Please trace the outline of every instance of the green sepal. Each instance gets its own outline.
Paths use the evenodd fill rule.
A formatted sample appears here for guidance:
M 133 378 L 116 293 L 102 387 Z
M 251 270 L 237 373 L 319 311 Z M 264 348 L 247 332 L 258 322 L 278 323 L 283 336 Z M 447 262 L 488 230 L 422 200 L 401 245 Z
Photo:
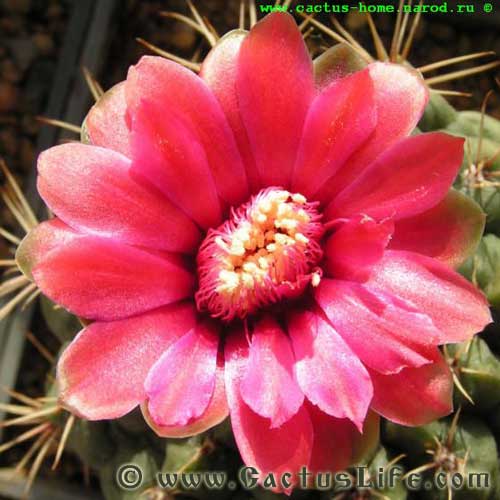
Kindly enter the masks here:
M 434 92 L 431 91 L 429 101 L 426 107 L 423 115 L 418 124 L 418 127 L 424 132 L 436 131 L 448 127 L 457 117 L 458 113 L 448 102 L 444 97 Z
M 477 202 L 465 194 L 455 189 L 450 189 L 444 200 L 440 204 L 443 209 L 447 211 L 451 216 L 460 219 L 462 234 L 456 236 L 457 242 L 461 244 L 456 248 L 455 252 L 448 257 L 447 263 L 455 268 L 461 265 L 476 252 L 484 232 L 486 219 L 486 215 Z
M 213 432 L 209 432 L 188 438 L 180 439 L 166 439 L 165 456 L 162 467 L 162 471 L 172 473 L 184 473 L 195 479 L 197 473 L 211 472 L 224 472 L 228 481 L 236 482 L 238 470 L 242 464 L 238 452 L 234 449 L 226 447 L 214 439 Z M 184 488 L 189 497 L 206 500 L 216 497 L 222 500 L 232 498 L 235 491 L 227 486 L 221 489 L 209 489 L 203 486 L 195 489 Z M 177 485 L 182 490 L 184 485 L 180 481 Z
M 40 301 L 41 312 L 48 327 L 53 334 L 63 343 L 72 340 L 78 332 L 82 329 L 82 325 L 76 316 L 75 316 L 63 308 L 58 306 L 48 298 L 42 295 Z
M 74 423 L 68 438 L 67 447 L 78 455 L 85 464 L 97 470 L 108 463 L 113 458 L 118 448 L 110 437 L 110 424 L 105 421 L 89 421 L 77 418 Z
M 426 454 L 426 450 L 432 448 L 435 442 L 435 437 L 442 439 L 445 435 L 446 431 L 446 427 L 443 421 L 435 421 L 424 426 L 414 427 L 408 427 L 393 423 L 386 420 L 383 429 L 383 443 L 401 452 L 406 453 L 411 457 L 419 457 Z
M 132 411 L 120 418 L 115 420 L 116 425 L 122 430 L 128 434 L 132 436 L 137 435 L 145 435 L 149 433 L 154 434 L 150 427 L 148 426 L 143 417 L 140 408 L 137 407 Z
M 361 436 L 353 442 L 353 447 L 352 464 L 354 465 L 362 463 L 369 463 L 377 451 L 380 443 L 380 417 L 374 412 L 370 410 L 365 420 L 363 430 L 363 435 Z
M 33 281 L 32 269 L 34 266 L 34 258 L 32 250 L 32 245 L 36 243 L 34 239 L 36 228 L 26 234 L 17 247 L 15 254 L 15 258 L 16 264 L 25 277 L 32 281 Z
M 80 141 L 84 144 L 89 144 L 91 143 L 87 125 L 87 118 L 86 116 L 82 123 L 81 128 L 80 137 Z
M 107 436 L 115 445 L 115 450 L 111 458 L 97 470 L 101 484 L 101 488 L 106 500 L 134 500 L 141 497 L 144 492 L 157 486 L 157 475 L 160 470 L 163 455 L 162 451 L 158 451 L 151 443 L 148 434 L 140 435 L 133 435 L 126 432 L 116 421 L 108 422 Z M 123 464 L 132 464 L 140 468 L 143 476 L 142 483 L 137 489 L 127 490 L 119 486 L 116 480 L 117 471 Z
M 175 472 L 181 470 L 189 471 L 198 470 L 202 456 L 201 452 L 203 448 L 203 435 L 197 435 L 189 438 L 177 439 L 170 439 L 166 440 L 165 457 L 162 467 L 162 470 L 171 472 Z M 187 468 L 186 464 L 190 464 Z
M 329 84 L 334 79 L 344 77 L 355 72 L 363 69 L 367 66 L 367 62 L 350 46 L 343 43 L 339 43 L 329 48 L 314 60 L 313 69 L 314 67 L 314 78 L 317 86 L 321 88 Z
M 157 461 L 153 455 L 146 449 L 139 450 L 133 447 L 127 447 L 121 446 L 113 457 L 106 465 L 98 469 L 98 473 L 102 492 L 106 500 L 136 500 L 140 498 L 148 498 L 145 492 L 157 486 L 156 478 L 159 470 Z M 136 489 L 125 489 L 118 485 L 116 477 L 120 466 L 131 464 L 140 468 L 142 475 L 142 484 Z

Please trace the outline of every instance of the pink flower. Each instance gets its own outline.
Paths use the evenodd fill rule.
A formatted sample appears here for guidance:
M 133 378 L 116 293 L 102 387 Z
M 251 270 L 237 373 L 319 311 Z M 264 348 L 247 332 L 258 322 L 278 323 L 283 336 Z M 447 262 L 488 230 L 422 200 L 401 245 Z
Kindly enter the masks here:
M 411 136 L 429 97 L 419 74 L 397 65 L 375 63 L 363 70 L 316 88 L 310 57 L 292 17 L 278 12 L 263 19 L 247 34 L 232 31 L 215 47 L 204 62 L 200 77 L 178 65 L 157 57 L 145 57 L 92 109 L 85 122 L 89 144 L 66 144 L 49 149 L 39 157 L 38 191 L 57 217 L 40 225 L 26 238 L 18 253 L 19 262 L 47 296 L 92 323 L 77 336 L 60 359 L 58 370 L 62 405 L 86 419 L 120 418 L 139 404 L 158 435 L 180 437 L 204 431 L 230 415 L 235 438 L 244 461 L 264 472 L 297 471 L 303 464 L 315 471 L 349 466 L 364 444 L 360 433 L 374 423 L 366 416 L 378 414 L 404 425 L 420 425 L 451 412 L 451 375 L 437 345 L 469 339 L 491 320 L 484 296 L 452 269 L 469 254 L 482 231 L 483 215 L 468 199 L 449 189 L 462 161 L 463 140 L 439 132 Z

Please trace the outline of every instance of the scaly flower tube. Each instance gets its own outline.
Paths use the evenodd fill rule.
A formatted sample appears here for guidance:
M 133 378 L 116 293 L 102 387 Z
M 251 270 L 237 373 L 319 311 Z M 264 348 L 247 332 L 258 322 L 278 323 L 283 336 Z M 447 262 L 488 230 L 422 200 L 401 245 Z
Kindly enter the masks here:
M 350 75 L 334 75 L 328 84 L 315 85 L 312 62 L 296 24 L 288 14 L 274 12 L 248 31 L 232 31 L 209 53 L 198 76 L 175 63 L 156 57 L 145 57 L 92 108 L 85 122 L 85 144 L 63 144 L 40 154 L 38 191 L 57 217 L 39 225 L 24 240 L 17 253 L 18 264 L 49 298 L 90 322 L 66 349 L 57 366 L 62 406 L 89 420 L 118 418 L 141 404 L 146 419 L 160 436 L 182 437 L 201 432 L 229 417 L 243 461 L 265 473 L 295 472 L 304 465 L 313 471 L 342 469 L 354 461 L 370 434 L 376 414 L 406 425 L 421 425 L 452 411 L 452 378 L 437 346 L 469 339 L 491 321 L 485 297 L 452 269 L 472 253 L 484 228 L 484 215 L 471 200 L 449 189 L 462 161 L 463 139 L 440 133 L 411 135 L 427 103 L 428 92 L 419 74 L 402 66 L 376 62 Z

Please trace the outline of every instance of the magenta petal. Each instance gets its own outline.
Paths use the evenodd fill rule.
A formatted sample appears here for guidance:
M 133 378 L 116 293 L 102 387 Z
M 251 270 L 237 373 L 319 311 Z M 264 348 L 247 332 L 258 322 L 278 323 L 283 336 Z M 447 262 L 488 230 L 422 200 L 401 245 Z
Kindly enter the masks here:
M 294 474 L 309 462 L 310 458 L 313 439 L 313 431 L 308 413 L 304 406 L 290 419 L 281 426 L 276 428 L 271 428 L 269 420 L 256 414 L 242 399 L 240 389 L 241 381 L 246 372 L 246 368 L 248 361 L 248 347 L 245 342 L 244 331 L 238 331 L 232 333 L 227 339 L 225 350 L 226 371 L 226 388 L 231 417 L 232 428 L 237 445 L 244 463 L 255 468 L 263 474 L 271 472 L 279 476 L 286 471 Z
M 229 412 L 227 404 L 225 388 L 224 365 L 222 356 L 219 356 L 215 378 L 215 386 L 210 400 L 205 410 L 198 418 L 194 419 L 187 425 L 169 426 L 164 426 L 156 424 L 150 415 L 147 403 L 142 404 L 141 409 L 145 419 L 158 436 L 172 438 L 182 438 L 192 436 L 208 430 L 223 421 L 228 416 Z
M 164 120 L 169 120 L 173 117 L 179 117 L 194 133 L 205 151 L 220 197 L 230 205 L 238 205 L 245 201 L 248 196 L 248 187 L 244 168 L 233 135 L 218 101 L 201 78 L 182 66 L 160 57 L 145 56 L 134 66 L 130 68 L 126 83 L 126 93 L 128 108 L 132 118 L 142 100 L 150 101 L 162 111 Z M 170 140 L 166 136 L 163 140 Z
M 464 278 L 450 268 L 434 259 L 410 252 L 394 251 L 386 251 L 384 258 L 375 266 L 369 282 L 376 287 L 403 299 L 413 304 L 431 318 L 436 327 L 441 331 L 439 343 L 461 342 L 468 339 L 482 330 L 491 321 L 491 317 L 485 296 L 475 287 Z
M 373 85 L 368 70 L 364 70 L 334 82 L 328 88 L 315 98 L 310 107 L 304 127 L 304 134 L 301 141 L 293 175 L 292 189 L 298 191 L 307 196 L 313 195 L 345 162 L 364 142 L 369 137 L 376 125 L 376 112 L 373 93 Z
M 185 426 L 200 418 L 206 410 L 214 393 L 217 367 L 217 355 L 219 340 L 218 331 L 212 323 L 200 323 L 166 350 L 152 368 L 145 382 L 146 392 L 149 400 L 148 405 L 148 412 L 153 422 L 160 426 Z
M 345 469 L 352 464 L 353 448 L 353 438 L 357 430 L 349 419 L 339 419 L 325 413 L 312 404 L 308 404 L 307 407 L 313 427 L 314 438 L 311 458 L 308 468 L 313 474 L 328 472 L 334 472 Z
M 149 101 L 142 100 L 138 105 L 133 117 L 131 127 L 132 131 L 133 171 L 145 176 L 159 188 L 168 198 L 173 203 L 205 229 L 218 226 L 221 222 L 221 209 L 214 180 L 203 148 L 194 134 L 175 113 L 165 119 L 166 111 Z
M 428 90 L 422 77 L 417 71 L 399 64 L 376 62 L 368 67 L 374 86 L 374 93 L 377 116 L 377 122 L 374 132 L 358 151 L 352 155 L 339 171 L 324 185 L 317 196 L 325 205 L 329 202 L 364 171 L 378 156 L 399 140 L 408 135 L 416 126 L 424 110 L 428 100 Z
M 301 34 L 292 16 L 286 13 L 273 13 L 266 16 L 254 26 L 243 42 L 239 53 L 237 84 L 238 100 L 242 117 L 253 149 L 258 172 L 263 185 L 288 187 L 289 185 L 307 111 L 314 94 L 312 62 Z
M 440 203 L 431 209 L 416 216 L 400 220 L 396 225 L 393 237 L 390 242 L 389 249 L 411 251 L 429 256 L 453 267 L 457 267 L 474 253 L 483 233 L 486 217 L 479 206 L 468 196 L 452 189 Z
M 381 259 L 394 231 L 394 224 L 391 219 L 378 222 L 366 216 L 351 219 L 341 226 L 325 243 L 325 269 L 328 275 L 338 279 L 363 281 L 369 278 L 373 265 Z
M 333 326 L 365 365 L 383 373 L 392 373 L 400 371 L 404 366 L 420 366 L 431 362 L 430 354 L 434 351 L 431 346 L 439 343 L 441 334 L 427 315 L 419 312 L 412 305 L 379 290 L 372 289 L 364 285 L 337 280 L 322 280 L 315 294 L 316 300 L 330 320 Z
M 143 250 L 93 236 L 84 236 L 69 241 L 57 247 L 42 258 L 33 269 L 34 280 L 43 293 L 75 314 L 88 319 L 107 320 L 119 319 L 180 300 L 192 294 L 194 283 L 194 276 L 183 268 L 178 257 L 171 255 L 156 255 Z
M 58 219 L 54 218 L 41 223 L 30 231 L 21 242 L 16 251 L 16 262 L 19 268 L 29 279 L 33 280 L 32 270 L 48 253 L 59 246 L 85 235 L 74 230 Z
M 326 219 L 363 214 L 379 219 L 389 217 L 399 219 L 420 213 L 436 205 L 444 198 L 457 174 L 462 161 L 464 139 L 439 132 L 422 134 L 403 139 L 382 155 L 371 165 L 326 208 Z
M 74 143 L 69 143 L 51 148 L 40 155 L 38 162 L 38 191 L 49 207 L 67 224 L 81 231 L 112 238 L 121 242 L 172 251 L 193 252 L 200 238 L 199 231 L 190 219 L 173 205 L 142 177 L 132 173 L 130 160 L 118 153 L 104 148 Z
M 178 303 L 127 319 L 109 322 L 96 322 L 81 331 L 65 351 L 58 362 L 57 375 L 60 393 L 59 399 L 62 405 L 83 418 L 91 420 L 117 418 L 127 413 L 146 398 L 144 382 L 150 369 L 165 349 L 195 325 L 195 308 L 190 304 Z
M 200 75 L 217 98 L 223 110 L 235 137 L 245 168 L 251 192 L 257 191 L 261 186 L 252 151 L 240 111 L 236 87 L 237 77 L 237 61 L 241 45 L 248 32 L 241 30 L 233 30 L 220 39 L 216 45 L 209 53 L 202 64 Z
M 314 312 L 304 311 L 300 313 L 292 314 L 288 322 L 288 326 L 296 358 L 295 369 L 298 382 L 308 399 L 326 413 L 339 418 L 348 418 L 361 430 L 372 396 L 372 387 L 369 375 L 364 366 L 329 323 Z
M 85 125 L 88 138 L 91 144 L 107 148 L 121 153 L 129 158 L 131 157 L 130 138 L 130 132 L 127 124 L 126 117 L 127 107 L 125 95 L 125 82 L 120 82 L 105 93 L 90 110 L 85 120 Z
M 380 419 L 378 415 L 372 411 L 368 413 L 364 422 L 362 434 L 349 419 L 338 419 L 323 412 L 313 405 L 309 403 L 307 407 L 313 426 L 314 440 L 311 458 L 308 468 L 313 473 L 335 472 L 341 470 L 345 470 L 348 466 L 366 462 L 367 457 L 375 451 L 379 445 L 379 435 Z
M 417 426 L 423 425 L 449 414 L 453 409 L 452 400 L 453 384 L 450 368 L 440 353 L 438 349 L 434 349 L 433 363 L 417 368 L 406 368 L 396 375 L 382 375 L 376 372 L 370 372 L 374 387 L 374 396 L 372 404 L 372 408 L 385 418 L 402 425 Z
M 256 324 L 249 349 L 249 355 L 246 373 L 241 382 L 240 390 L 243 401 L 259 415 L 270 419 L 272 428 L 278 427 L 295 415 L 302 405 L 304 399 L 304 395 L 297 384 L 293 371 L 294 359 L 289 339 L 276 322 L 269 316 Z

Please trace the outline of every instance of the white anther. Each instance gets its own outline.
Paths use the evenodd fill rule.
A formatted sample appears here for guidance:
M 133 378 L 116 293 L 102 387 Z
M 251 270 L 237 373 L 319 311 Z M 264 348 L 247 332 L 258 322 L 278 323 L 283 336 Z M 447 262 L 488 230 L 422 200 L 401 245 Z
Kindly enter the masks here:
M 301 243 L 306 244 L 310 241 L 309 240 L 306 236 L 301 233 L 296 233 L 295 236 L 295 240 Z
M 314 288 L 315 287 L 319 286 L 321 279 L 321 278 L 320 274 L 316 272 L 317 273 L 313 273 L 311 279 L 311 284 Z
M 295 203 L 300 204 L 305 204 L 307 200 L 306 199 L 304 196 L 299 193 L 296 193 L 292 194 L 292 199 Z

